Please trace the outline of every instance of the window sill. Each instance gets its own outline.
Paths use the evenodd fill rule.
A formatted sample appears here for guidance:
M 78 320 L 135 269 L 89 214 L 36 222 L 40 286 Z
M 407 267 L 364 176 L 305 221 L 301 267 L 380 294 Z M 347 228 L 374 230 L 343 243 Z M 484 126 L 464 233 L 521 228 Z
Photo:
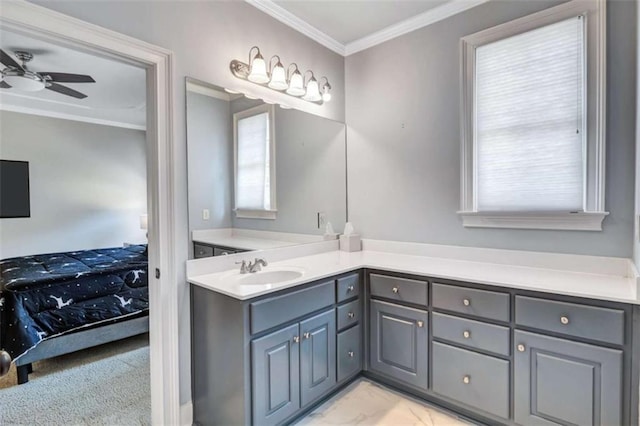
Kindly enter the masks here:
M 464 227 L 508 228 L 517 229 L 565 230 L 586 231 L 602 231 L 602 223 L 608 212 L 553 213 L 537 212 L 470 212 L 462 211 L 457 213 L 462 217 Z
M 237 218 L 251 219 L 256 219 L 275 220 L 276 218 L 277 210 L 261 210 L 239 209 L 235 209 L 235 213 Z

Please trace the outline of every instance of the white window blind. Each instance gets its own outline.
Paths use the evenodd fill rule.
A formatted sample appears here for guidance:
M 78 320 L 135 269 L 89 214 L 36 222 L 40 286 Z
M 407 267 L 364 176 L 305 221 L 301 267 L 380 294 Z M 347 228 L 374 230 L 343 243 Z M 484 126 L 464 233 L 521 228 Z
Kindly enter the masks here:
M 475 195 L 476 211 L 584 211 L 585 142 L 584 135 L 584 23 L 582 17 L 576 17 L 477 47 L 475 69 Z
M 237 120 L 237 130 L 236 199 L 236 208 L 251 210 L 271 210 L 270 166 L 270 129 L 269 114 L 265 112 Z

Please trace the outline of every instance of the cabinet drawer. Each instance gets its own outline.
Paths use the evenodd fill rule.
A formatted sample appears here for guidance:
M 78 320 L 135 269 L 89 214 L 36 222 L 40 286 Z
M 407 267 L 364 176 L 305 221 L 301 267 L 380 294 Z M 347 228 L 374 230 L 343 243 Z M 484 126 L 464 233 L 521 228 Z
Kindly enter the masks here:
M 337 328 L 340 330 L 357 323 L 360 322 L 361 316 L 361 306 L 359 299 L 342 305 L 337 308 Z
M 215 247 L 213 250 L 214 256 L 228 255 L 236 253 L 236 251 L 230 249 Z
M 435 338 L 440 338 L 472 348 L 484 350 L 498 354 L 508 356 L 510 352 L 510 329 L 506 327 L 495 325 L 434 312 L 432 318 L 433 327 L 432 331 Z
M 205 245 L 199 244 L 194 244 L 194 255 L 196 259 L 201 258 L 210 257 L 214 255 L 214 252 L 213 247 Z
M 335 282 L 332 280 L 305 289 L 255 302 L 250 304 L 250 315 L 251 333 L 255 334 L 294 319 L 331 305 L 335 302 Z
M 515 314 L 516 324 L 583 338 L 618 344 L 624 344 L 624 311 L 620 310 L 569 303 L 522 296 L 516 296 L 516 305 Z
M 359 278 L 359 274 L 354 274 L 346 277 L 341 278 L 337 280 L 337 301 L 338 303 L 358 296 L 360 292 Z
M 341 381 L 359 372 L 362 368 L 362 345 L 361 326 L 358 325 L 354 327 L 338 334 L 337 343 L 337 380 Z
M 432 291 L 433 307 L 480 317 L 507 322 L 510 320 L 510 303 L 508 294 L 471 288 L 434 283 Z
M 439 343 L 433 341 L 433 389 L 436 393 L 503 418 L 509 418 L 509 361 L 499 359 Z
M 374 274 L 370 274 L 370 287 L 371 295 L 420 305 L 427 306 L 428 302 L 427 282 L 389 276 Z

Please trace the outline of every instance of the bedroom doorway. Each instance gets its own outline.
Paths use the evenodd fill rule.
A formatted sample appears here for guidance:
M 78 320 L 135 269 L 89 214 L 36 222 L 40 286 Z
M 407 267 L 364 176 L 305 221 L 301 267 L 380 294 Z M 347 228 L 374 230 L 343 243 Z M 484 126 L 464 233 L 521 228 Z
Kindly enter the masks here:
M 4 3 L 0 13 L 0 29 L 82 51 L 100 57 L 143 68 L 146 73 L 146 147 L 148 235 L 149 304 L 151 407 L 152 411 L 151 420 L 154 424 L 179 424 L 178 365 L 178 314 L 176 282 L 178 278 L 174 250 L 174 195 L 173 132 L 171 108 L 172 81 L 171 77 L 172 57 L 170 52 L 129 37 L 115 33 L 22 1 Z M 63 298 L 60 303 L 52 299 L 58 306 L 69 301 Z
M 0 399 L 6 408 L 0 413 L 0 423 L 77 424 L 89 418 L 99 422 L 149 424 L 151 419 L 149 372 L 149 314 L 147 243 L 146 69 L 0 28 L 0 62 L 4 78 L 0 88 L 0 282 L 2 300 L 0 346 L 12 356 L 14 368 L 0 382 Z M 41 90 L 27 91 L 21 86 L 26 75 L 47 80 Z M 124 405 L 120 394 L 127 394 L 129 403 Z M 35 399 L 42 409 L 30 409 Z M 77 394 L 87 395 L 79 404 Z

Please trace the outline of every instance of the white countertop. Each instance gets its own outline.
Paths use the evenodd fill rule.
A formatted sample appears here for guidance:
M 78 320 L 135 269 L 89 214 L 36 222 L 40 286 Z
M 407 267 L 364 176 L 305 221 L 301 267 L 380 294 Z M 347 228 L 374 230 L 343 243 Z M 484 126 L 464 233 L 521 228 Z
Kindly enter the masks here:
M 322 241 L 323 237 L 320 235 L 311 235 L 264 231 L 253 230 L 234 228 L 225 228 L 221 229 L 196 230 L 192 232 L 192 241 L 198 243 L 202 243 L 210 245 L 247 250 L 265 250 L 296 245 L 311 242 Z
M 361 268 L 366 268 L 471 282 L 509 288 L 520 289 L 640 305 L 637 282 L 635 278 L 621 276 L 579 272 L 524 266 L 516 266 L 492 263 L 421 256 L 364 250 L 352 253 L 334 251 L 270 263 L 262 272 L 290 268 L 303 270 L 304 274 L 301 278 L 275 284 L 257 285 L 239 285 L 228 278 L 234 273 L 230 271 L 219 272 L 188 277 L 190 283 L 242 300 L 248 299 Z M 269 260 L 268 252 L 263 257 Z

